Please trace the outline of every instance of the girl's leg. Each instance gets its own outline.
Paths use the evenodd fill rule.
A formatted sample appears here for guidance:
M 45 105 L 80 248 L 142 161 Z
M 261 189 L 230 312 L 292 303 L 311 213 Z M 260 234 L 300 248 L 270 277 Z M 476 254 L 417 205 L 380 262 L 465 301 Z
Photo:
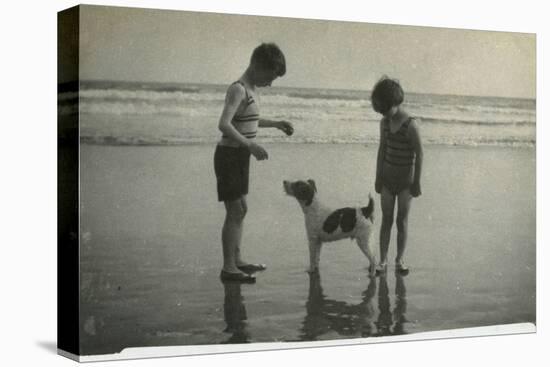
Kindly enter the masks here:
M 385 187 L 383 187 L 381 193 L 381 198 L 382 220 L 380 231 L 380 264 L 387 264 L 387 256 L 390 239 L 392 224 L 393 226 L 393 221 L 395 201 L 395 196 Z
M 402 259 L 405 249 L 407 240 L 408 226 L 408 217 L 412 196 L 411 196 L 409 188 L 408 188 L 399 192 L 397 199 L 398 205 L 398 209 L 396 221 L 397 228 L 398 232 L 397 237 L 397 255 L 395 259 L 395 263 L 400 263 Z
M 235 273 L 240 272 L 236 265 L 238 250 L 242 235 L 243 222 L 246 212 L 246 201 L 243 202 L 243 197 L 232 201 L 225 201 L 226 215 L 222 231 L 222 238 L 223 256 L 224 260 L 223 265 L 223 270 L 227 272 L 231 272 Z

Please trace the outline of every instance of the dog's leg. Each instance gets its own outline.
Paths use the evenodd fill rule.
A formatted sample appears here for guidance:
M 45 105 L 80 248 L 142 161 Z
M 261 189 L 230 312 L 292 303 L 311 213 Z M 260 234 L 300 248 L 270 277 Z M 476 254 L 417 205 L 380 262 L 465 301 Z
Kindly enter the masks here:
M 369 275 L 371 276 L 375 276 L 376 259 L 374 254 L 369 243 L 370 242 L 368 236 L 358 236 L 356 239 L 358 246 L 368 259 L 369 261 Z
M 310 264 L 308 270 L 309 273 L 313 273 L 317 271 L 318 271 L 320 254 L 321 244 L 319 240 L 314 238 L 310 238 L 309 241 L 309 248 Z
M 318 270 L 319 269 L 320 257 L 322 247 L 322 243 L 320 240 L 317 244 L 315 256 L 315 266 Z

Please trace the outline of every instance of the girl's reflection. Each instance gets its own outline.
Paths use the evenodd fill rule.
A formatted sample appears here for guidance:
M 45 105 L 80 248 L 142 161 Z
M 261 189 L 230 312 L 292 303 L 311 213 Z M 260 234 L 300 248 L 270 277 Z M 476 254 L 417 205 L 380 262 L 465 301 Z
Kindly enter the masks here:
M 393 334 L 396 335 L 406 334 L 406 331 L 404 329 L 404 323 L 409 322 L 406 318 L 407 304 L 406 294 L 406 290 L 403 276 L 396 272 L 396 283 L 395 292 L 396 296 L 395 303 L 395 307 L 393 313 L 394 326 L 393 329 Z
M 223 344 L 230 343 L 250 343 L 250 335 L 247 329 L 247 317 L 245 305 L 243 304 L 244 299 L 241 293 L 241 283 L 237 282 L 223 282 L 225 292 L 224 303 L 224 316 L 227 327 L 223 331 L 231 334 L 228 340 L 222 342 Z
M 390 309 L 390 303 L 387 279 L 386 275 L 379 277 L 379 292 L 378 297 L 379 315 L 376 325 L 378 329 L 377 336 L 399 335 L 406 334 L 403 323 L 407 322 L 405 315 L 407 306 L 405 282 L 402 275 L 397 272 L 395 274 L 396 279 L 395 294 L 395 306 L 393 312 Z

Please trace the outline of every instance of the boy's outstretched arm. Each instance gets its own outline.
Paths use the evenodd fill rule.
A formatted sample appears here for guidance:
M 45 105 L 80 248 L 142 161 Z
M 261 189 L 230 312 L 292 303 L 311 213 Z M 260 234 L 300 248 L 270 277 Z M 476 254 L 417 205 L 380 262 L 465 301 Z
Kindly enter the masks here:
M 384 132 L 384 128 L 383 119 L 381 119 L 380 124 L 380 140 L 379 147 L 377 155 L 376 176 L 375 181 L 375 191 L 380 194 L 382 190 L 382 183 L 381 179 L 383 160 L 384 160 L 384 156 L 386 141 Z
M 226 95 L 224 108 L 221 115 L 218 126 L 220 131 L 231 139 L 248 148 L 255 158 L 259 160 L 267 159 L 269 154 L 260 146 L 254 142 L 249 140 L 237 131 L 231 122 L 241 103 L 245 97 L 245 92 L 244 88 L 237 84 L 234 84 L 229 87 Z
M 292 123 L 291 123 L 287 121 L 276 121 L 264 119 L 260 119 L 259 122 L 259 127 L 263 128 L 267 128 L 271 127 L 276 128 L 284 132 L 287 136 L 291 136 L 293 134 L 294 130 Z
M 421 182 L 421 176 L 423 161 L 423 150 L 418 124 L 413 120 L 409 126 L 409 133 L 415 154 L 415 164 L 413 184 L 411 188 L 411 195 L 416 198 L 422 194 L 420 180 Z

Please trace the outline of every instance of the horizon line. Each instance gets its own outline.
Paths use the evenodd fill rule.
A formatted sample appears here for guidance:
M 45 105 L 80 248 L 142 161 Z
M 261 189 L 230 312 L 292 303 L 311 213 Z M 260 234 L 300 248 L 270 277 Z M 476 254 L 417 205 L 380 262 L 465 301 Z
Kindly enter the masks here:
M 176 81 L 172 82 L 166 81 L 155 81 L 133 80 L 102 79 L 81 79 L 80 82 L 106 82 L 144 84 L 184 84 L 214 86 L 221 87 L 226 86 L 229 84 L 221 83 L 211 83 L 183 81 Z M 411 91 L 404 94 L 430 95 L 457 97 L 470 97 L 493 98 L 513 99 L 536 100 L 536 96 L 532 97 L 486 95 L 466 94 L 441 93 L 433 92 L 425 92 Z M 302 87 L 278 85 L 269 87 L 272 88 L 305 89 L 318 90 L 350 91 L 360 91 L 371 92 L 371 89 L 344 88 L 324 87 L 310 87 L 306 86 Z M 57 83 L 61 84 L 72 83 L 70 82 Z

